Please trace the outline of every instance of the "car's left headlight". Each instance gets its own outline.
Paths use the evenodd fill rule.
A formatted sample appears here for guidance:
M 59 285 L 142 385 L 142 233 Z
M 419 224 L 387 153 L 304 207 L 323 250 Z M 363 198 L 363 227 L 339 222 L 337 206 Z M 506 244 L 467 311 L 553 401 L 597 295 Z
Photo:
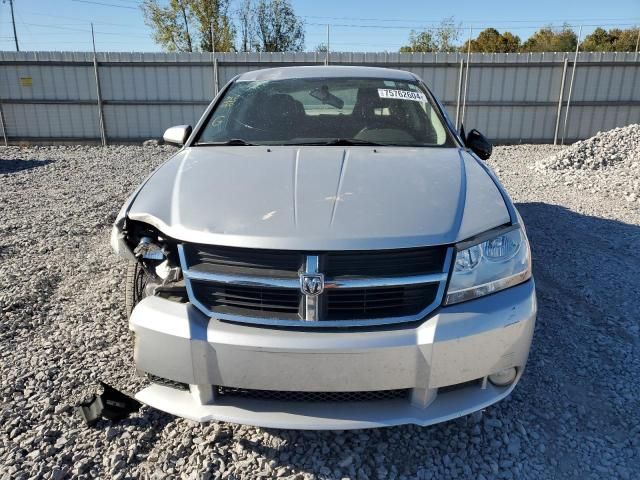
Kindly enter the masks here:
M 520 226 L 498 231 L 495 235 L 471 245 L 467 244 L 461 249 L 457 249 L 453 271 L 449 284 L 445 300 L 446 306 L 493 293 L 527 281 L 531 276 L 531 257 L 529 244 L 525 233 Z

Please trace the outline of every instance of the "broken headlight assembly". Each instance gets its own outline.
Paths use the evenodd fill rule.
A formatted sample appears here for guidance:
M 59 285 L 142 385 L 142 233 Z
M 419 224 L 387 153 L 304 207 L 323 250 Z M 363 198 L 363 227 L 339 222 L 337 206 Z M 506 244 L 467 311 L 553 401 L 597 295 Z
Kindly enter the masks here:
M 531 257 L 529 244 L 526 235 L 520 225 L 499 230 L 489 237 L 484 236 L 476 243 L 465 242 L 457 249 L 454 267 L 449 284 L 444 304 L 449 305 L 484 296 L 523 283 L 531 278 Z
M 187 294 L 180 266 L 176 242 L 165 236 L 157 229 L 141 222 L 129 221 L 126 227 L 126 240 L 136 260 L 143 270 L 145 275 L 143 288 L 144 292 L 142 296 L 148 296 L 155 295 L 177 301 L 187 301 Z

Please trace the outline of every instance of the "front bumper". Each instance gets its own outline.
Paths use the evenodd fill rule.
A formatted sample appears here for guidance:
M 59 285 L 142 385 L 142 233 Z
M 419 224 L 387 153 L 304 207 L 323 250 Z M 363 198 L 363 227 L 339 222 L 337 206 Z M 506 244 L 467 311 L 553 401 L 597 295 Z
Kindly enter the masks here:
M 315 429 L 348 429 L 408 424 L 429 425 L 464 415 L 485 407 L 507 396 L 520 378 L 527 359 L 535 322 L 536 304 L 534 284 L 532 279 L 523 284 L 486 297 L 443 308 L 420 325 L 367 331 L 284 330 L 236 324 L 208 318 L 190 304 L 178 304 L 154 296 L 141 301 L 131 314 L 130 327 L 135 333 L 135 358 L 138 369 L 159 377 L 191 385 L 191 392 L 154 384 L 138 393 L 136 398 L 146 404 L 179 416 L 198 421 L 218 420 L 278 428 Z M 381 400 L 361 402 L 312 402 L 264 400 L 202 395 L 213 385 L 246 389 L 309 392 L 353 392 L 401 389 L 411 389 L 411 395 L 405 399 Z M 517 380 L 507 387 L 497 387 L 485 381 L 487 376 L 509 366 L 518 368 Z M 456 388 L 441 388 L 473 381 L 481 381 Z

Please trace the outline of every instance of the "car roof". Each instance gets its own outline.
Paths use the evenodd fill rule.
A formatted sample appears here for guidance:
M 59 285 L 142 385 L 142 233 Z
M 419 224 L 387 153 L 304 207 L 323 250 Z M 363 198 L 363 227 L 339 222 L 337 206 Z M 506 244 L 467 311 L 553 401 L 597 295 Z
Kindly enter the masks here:
M 317 78 L 340 77 L 357 77 L 396 80 L 404 80 L 415 81 L 417 77 L 408 71 L 376 67 L 350 66 L 296 66 L 294 67 L 285 67 L 271 68 L 251 71 L 241 74 L 237 80 L 238 81 L 277 80 L 299 78 Z

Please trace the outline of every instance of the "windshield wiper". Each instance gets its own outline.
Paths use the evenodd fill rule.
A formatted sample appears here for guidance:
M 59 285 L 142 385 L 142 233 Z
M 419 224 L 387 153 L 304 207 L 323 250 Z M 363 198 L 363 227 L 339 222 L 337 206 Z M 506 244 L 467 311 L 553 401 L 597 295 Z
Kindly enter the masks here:
M 331 146 L 349 146 L 353 145 L 374 146 L 385 146 L 379 143 L 366 140 L 357 139 L 353 138 L 337 138 L 328 141 L 324 143 L 324 145 Z
M 385 146 L 385 144 L 378 143 L 366 140 L 362 140 L 353 138 L 336 138 L 325 141 L 313 141 L 297 143 L 290 143 L 290 145 L 297 145 L 330 146 Z
M 259 144 L 252 143 L 240 138 L 233 138 L 228 140 L 219 142 L 200 142 L 195 145 L 197 146 L 255 146 Z

